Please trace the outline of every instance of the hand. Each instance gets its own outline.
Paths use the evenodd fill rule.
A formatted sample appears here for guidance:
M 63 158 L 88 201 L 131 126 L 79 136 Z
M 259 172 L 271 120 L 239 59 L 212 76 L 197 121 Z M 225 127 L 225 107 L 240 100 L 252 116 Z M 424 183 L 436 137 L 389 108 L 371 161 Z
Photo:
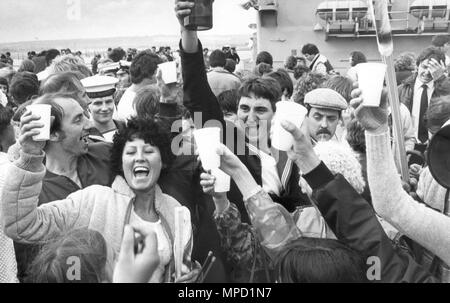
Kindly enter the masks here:
M 221 144 L 218 149 L 217 152 L 221 157 L 221 165 L 220 169 L 234 179 L 235 175 L 240 173 L 240 170 L 246 168 L 236 155 L 229 150 L 225 145 Z
M 292 134 L 295 140 L 294 145 L 291 150 L 287 152 L 289 159 L 295 162 L 303 174 L 307 174 L 317 167 L 321 162 L 317 155 L 315 153 L 311 141 L 310 137 L 305 135 L 306 131 L 306 124 L 304 123 L 301 130 L 292 123 L 288 121 L 283 121 L 282 126 L 285 130 Z
M 436 59 L 432 58 L 433 59 L 430 59 L 428 63 L 429 67 L 429 70 L 434 80 L 437 80 L 444 76 L 446 70 L 445 63 L 441 61 L 442 62 L 438 62 Z
M 194 283 L 197 279 L 200 273 L 202 268 L 200 264 L 197 262 L 194 263 L 194 268 L 188 273 L 175 280 L 175 283 Z
M 160 262 L 158 251 L 158 246 L 156 234 L 153 231 L 149 230 L 142 226 L 126 226 L 125 229 L 120 254 L 114 271 L 113 282 L 116 283 L 148 283 Z M 134 249 L 135 239 L 134 235 L 136 231 L 145 237 L 145 246 L 142 252 L 135 254 Z
M 31 111 L 27 110 L 21 118 L 20 123 L 20 131 L 19 142 L 24 153 L 34 155 L 41 155 L 43 149 L 45 145 L 45 142 L 37 142 L 33 140 L 33 137 L 40 134 L 40 129 L 44 127 L 44 123 L 35 122 L 40 120 L 40 116 L 32 115 Z
M 380 133 L 386 131 L 388 128 L 388 113 L 387 109 L 388 105 L 388 100 L 387 91 L 383 90 L 382 96 L 381 98 L 380 107 L 367 107 L 363 106 L 363 100 L 361 96 L 362 92 L 358 89 L 355 89 L 352 93 L 352 99 L 349 104 L 355 109 L 355 116 L 365 129 L 370 132 Z
M 422 166 L 421 166 L 418 164 L 412 164 L 409 169 L 410 178 L 419 179 L 420 175 L 422 171 Z
M 195 3 L 184 0 L 176 0 L 175 3 L 175 10 L 176 16 L 182 28 L 184 28 L 184 18 L 190 15 L 192 11 L 192 9 L 195 5 Z

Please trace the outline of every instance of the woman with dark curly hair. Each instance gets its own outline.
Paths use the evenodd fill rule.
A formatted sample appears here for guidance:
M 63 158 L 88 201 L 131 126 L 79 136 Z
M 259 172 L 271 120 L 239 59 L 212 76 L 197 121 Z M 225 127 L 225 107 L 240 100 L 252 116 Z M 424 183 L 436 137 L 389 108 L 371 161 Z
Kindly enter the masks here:
M 359 64 L 363 63 L 367 63 L 367 59 L 365 55 L 362 52 L 358 51 L 354 51 L 350 53 L 350 58 L 349 60 L 351 67 L 348 71 L 347 73 L 347 77 L 351 79 L 352 81 L 357 82 L 357 74 L 356 69 L 355 67 Z
M 164 194 L 157 183 L 161 175 L 172 164 L 173 154 L 170 149 L 170 137 L 162 123 L 156 120 L 134 118 L 129 121 L 127 127 L 115 134 L 111 157 L 112 169 L 116 177 L 111 187 L 94 185 L 74 193 L 63 200 L 53 202 L 37 207 L 41 184 L 46 172 L 43 162 L 44 156 L 42 149 L 44 143 L 33 141 L 32 137 L 38 133 L 40 126 L 35 116 L 27 112 L 22 118 L 21 125 L 30 131 L 24 133 L 20 139 L 22 150 L 20 159 L 7 167 L 10 178 L 6 181 L 4 195 L 1 201 L 6 234 L 17 241 L 37 244 L 44 243 L 57 237 L 68 231 L 81 228 L 87 228 L 100 232 L 117 256 L 120 248 L 125 226 L 144 225 L 153 230 L 157 235 L 160 264 L 149 281 L 158 283 L 171 281 L 174 268 L 174 257 L 175 210 L 182 205 L 173 198 Z M 192 231 L 190 221 L 184 226 L 186 235 L 182 240 L 183 261 L 182 271 L 185 275 L 176 282 L 187 282 L 194 281 L 199 273 L 198 266 L 193 270 L 190 256 L 192 249 Z

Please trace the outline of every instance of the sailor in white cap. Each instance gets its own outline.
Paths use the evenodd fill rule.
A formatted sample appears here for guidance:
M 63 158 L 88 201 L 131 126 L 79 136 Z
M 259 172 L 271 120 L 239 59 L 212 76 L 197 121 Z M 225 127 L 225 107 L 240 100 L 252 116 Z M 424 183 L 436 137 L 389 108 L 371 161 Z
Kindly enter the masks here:
M 313 142 L 324 141 L 328 141 L 334 138 L 338 124 L 342 114 L 342 111 L 348 109 L 348 103 L 340 94 L 333 90 L 326 88 L 321 88 L 312 91 L 305 96 L 305 105 L 308 110 L 308 116 L 307 120 L 308 131 Z
M 116 86 L 119 80 L 113 77 L 96 75 L 96 76 L 86 78 L 81 81 L 86 90 L 88 96 L 91 100 L 89 107 L 91 114 L 91 119 L 95 129 L 92 129 L 90 133 L 90 138 L 95 141 L 113 142 L 113 138 L 115 134 L 120 128 L 124 127 L 124 123 L 113 120 L 113 115 L 115 110 L 114 97 L 116 90 Z

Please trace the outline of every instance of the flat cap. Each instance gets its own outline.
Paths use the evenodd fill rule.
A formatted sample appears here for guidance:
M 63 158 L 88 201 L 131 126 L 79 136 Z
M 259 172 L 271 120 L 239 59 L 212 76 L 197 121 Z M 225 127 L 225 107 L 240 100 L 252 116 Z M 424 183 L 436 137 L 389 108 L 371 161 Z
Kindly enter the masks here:
M 314 108 L 331 109 L 331 110 L 342 111 L 348 109 L 348 104 L 344 98 L 340 94 L 333 90 L 328 88 L 320 88 L 312 91 L 306 95 L 304 103 Z

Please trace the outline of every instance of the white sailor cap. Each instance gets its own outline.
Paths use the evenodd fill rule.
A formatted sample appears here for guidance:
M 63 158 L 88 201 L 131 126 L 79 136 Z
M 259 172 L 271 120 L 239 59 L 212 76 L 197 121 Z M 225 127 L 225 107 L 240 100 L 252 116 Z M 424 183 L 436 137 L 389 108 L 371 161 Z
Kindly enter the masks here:
M 116 84 L 120 81 L 116 78 L 107 76 L 94 75 L 96 76 L 89 77 L 81 80 L 82 83 L 90 99 L 91 98 L 101 98 L 111 96 L 115 93 L 116 89 Z

